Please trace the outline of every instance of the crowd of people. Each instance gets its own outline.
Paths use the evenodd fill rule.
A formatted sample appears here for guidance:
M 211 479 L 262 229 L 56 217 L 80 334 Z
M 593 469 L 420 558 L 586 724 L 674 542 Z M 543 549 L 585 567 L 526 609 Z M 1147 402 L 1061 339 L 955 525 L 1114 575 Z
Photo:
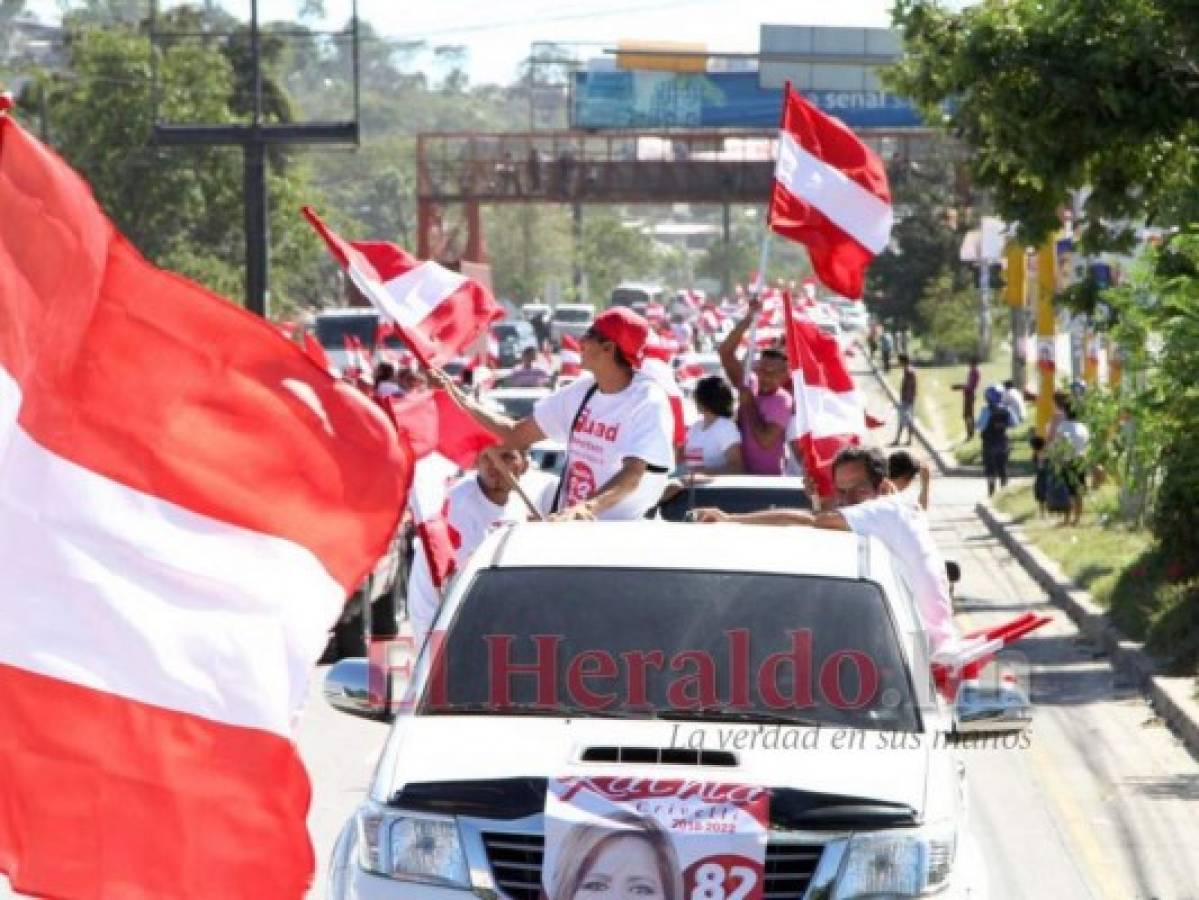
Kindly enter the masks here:
M 600 314 L 579 342 L 582 376 L 542 397 L 528 416 L 515 421 L 484 401 L 443 370 L 427 372 L 428 388 L 445 392 L 467 415 L 498 439 L 498 444 L 480 453 L 476 466 L 449 487 L 444 515 L 457 534 L 459 563 L 464 563 L 496 524 L 515 521 L 630 520 L 645 517 L 669 491 L 671 472 L 719 473 L 736 472 L 778 476 L 787 472 L 787 430 L 793 411 L 786 354 L 769 347 L 758 353 L 749 369 L 737 350 L 757 311 L 752 306 L 719 347 L 725 373 L 700 379 L 693 394 L 698 413 L 681 447 L 674 446 L 672 412 L 665 393 L 641 369 L 651 330 L 646 320 L 630 309 L 615 307 Z M 929 469 L 903 450 L 888 457 L 879 449 L 853 446 L 845 448 L 833 466 L 834 497 L 822 498 L 811 491 L 812 510 L 776 510 L 736 518 L 711 508 L 692 511 L 695 522 L 740 521 L 755 524 L 832 528 L 876 536 L 891 548 L 905 570 L 934 655 L 953 635 L 951 602 L 944 561 L 935 547 L 924 512 L 928 505 Z M 409 614 L 417 640 L 422 640 L 433 622 L 440 599 L 422 555 L 417 553 L 409 585 Z M 560 478 L 529 466 L 529 447 L 548 438 L 564 446 L 566 459 Z M 536 359 L 521 360 L 528 369 Z

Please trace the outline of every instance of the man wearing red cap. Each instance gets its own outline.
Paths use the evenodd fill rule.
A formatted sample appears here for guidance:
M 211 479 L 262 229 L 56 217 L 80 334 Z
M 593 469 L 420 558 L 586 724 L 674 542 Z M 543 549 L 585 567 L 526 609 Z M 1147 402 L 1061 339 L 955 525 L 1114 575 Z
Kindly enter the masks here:
M 674 461 L 672 443 L 673 419 L 668 400 L 662 388 L 638 371 L 649 332 L 648 322 L 629 308 L 615 307 L 598 316 L 580 341 L 582 377 L 538 402 L 532 415 L 517 422 L 465 396 L 442 372 L 432 374 L 437 386 L 448 391 L 458 404 L 507 445 L 522 449 L 548 437 L 567 446 L 566 465 L 554 504 L 555 519 L 636 519 L 658 502 Z

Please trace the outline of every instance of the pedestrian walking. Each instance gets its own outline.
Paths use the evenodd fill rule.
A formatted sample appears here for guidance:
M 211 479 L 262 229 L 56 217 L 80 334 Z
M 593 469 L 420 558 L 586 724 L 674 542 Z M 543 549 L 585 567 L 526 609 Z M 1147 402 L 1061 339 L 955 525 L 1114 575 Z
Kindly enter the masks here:
M 975 412 L 976 394 L 981 377 L 978 367 L 979 360 L 973 356 L 969 361 L 967 376 L 963 383 L 953 385 L 953 390 L 961 390 L 963 398 L 962 414 L 966 432 L 966 442 L 972 440 L 975 430 Z
M 910 363 L 910 359 L 907 354 L 899 354 L 898 360 L 902 368 L 903 373 L 900 390 L 900 399 L 898 411 L 898 428 L 892 446 L 899 446 L 905 427 L 907 430 L 907 446 L 911 445 L 914 432 L 914 412 L 918 389 L 917 376 Z
M 891 361 L 894 345 L 892 335 L 887 331 L 883 331 L 879 339 L 879 346 L 884 372 L 889 373 L 891 366 Z
M 1007 470 L 1010 453 L 1009 430 L 1013 424 L 1011 413 L 1004 403 L 1004 391 L 997 385 L 990 385 L 985 392 L 986 404 L 979 416 L 977 426 L 981 438 L 984 473 L 987 483 L 988 496 L 994 495 L 996 484 L 1005 488 L 1008 479 Z
M 1062 419 L 1056 429 L 1049 451 L 1057 476 L 1064 484 L 1069 496 L 1068 508 L 1061 524 L 1066 526 L 1079 524 L 1081 516 L 1086 485 L 1086 464 L 1085 455 L 1090 439 L 1089 428 L 1078 419 L 1077 407 L 1067 396 L 1062 410 Z

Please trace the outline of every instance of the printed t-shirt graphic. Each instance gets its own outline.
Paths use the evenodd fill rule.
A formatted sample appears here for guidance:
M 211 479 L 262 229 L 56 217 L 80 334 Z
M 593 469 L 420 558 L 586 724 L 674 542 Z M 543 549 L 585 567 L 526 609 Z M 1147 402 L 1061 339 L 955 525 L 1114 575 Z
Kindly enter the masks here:
M 673 418 L 665 392 L 646 377 L 638 372 L 624 391 L 608 394 L 597 390 L 590 396 L 577 420 L 573 434 L 567 434 L 594 380 L 585 376 L 537 403 L 533 415 L 537 424 L 548 437 L 567 446 L 568 457 L 559 509 L 588 500 L 619 472 L 626 458 L 640 459 L 662 472 L 647 471 L 636 490 L 622 501 L 600 515 L 601 520 L 636 519 L 657 502 L 665 485 L 667 473 L 673 465 L 672 435 Z

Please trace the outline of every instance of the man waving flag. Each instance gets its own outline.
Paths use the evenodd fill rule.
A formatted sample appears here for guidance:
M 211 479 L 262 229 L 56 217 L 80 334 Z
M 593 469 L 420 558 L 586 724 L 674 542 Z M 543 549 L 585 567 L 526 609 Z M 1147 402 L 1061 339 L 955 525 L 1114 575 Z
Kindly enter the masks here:
M 315 868 L 306 825 L 312 787 L 290 735 L 314 665 L 348 596 L 381 555 L 398 524 L 411 472 L 411 454 L 378 408 L 330 375 L 268 323 L 200 287 L 147 263 L 104 217 L 83 180 L 0 109 L 0 608 L 0 869 L 20 892 L 49 897 L 301 898 Z
M 807 246 L 814 271 L 821 282 L 837 294 L 851 298 L 862 298 L 865 271 L 872 259 L 888 246 L 893 219 L 890 192 L 882 160 L 846 126 L 809 103 L 787 83 L 777 162 L 768 219 L 772 231 Z
M 393 327 L 424 367 L 439 367 L 462 354 L 495 321 L 504 317 L 503 309 L 481 284 L 431 261 L 419 261 L 394 244 L 374 241 L 346 241 L 330 229 L 310 206 L 302 211 L 358 289 Z

